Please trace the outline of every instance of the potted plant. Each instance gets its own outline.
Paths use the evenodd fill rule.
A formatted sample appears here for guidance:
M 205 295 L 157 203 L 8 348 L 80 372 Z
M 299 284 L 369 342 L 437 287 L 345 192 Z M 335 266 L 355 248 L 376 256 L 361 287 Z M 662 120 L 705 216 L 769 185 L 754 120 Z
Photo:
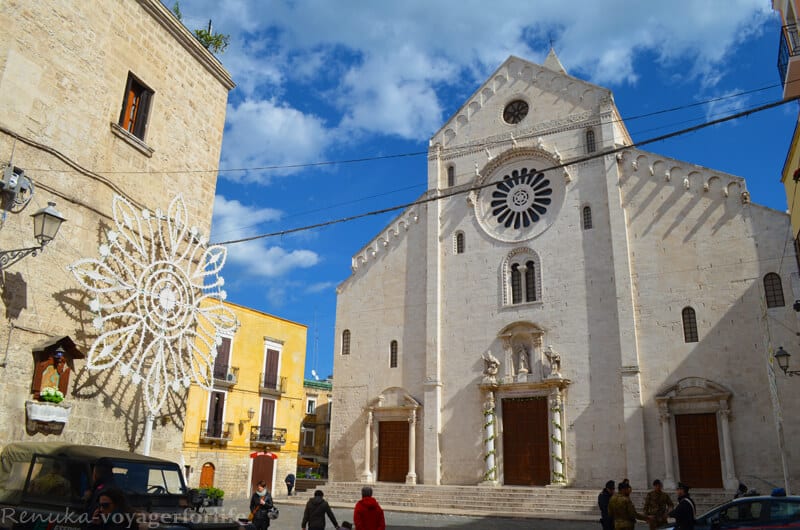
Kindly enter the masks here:
M 209 500 L 209 505 L 214 506 L 220 506 L 223 504 L 224 490 L 211 486 L 201 489 L 205 494 Z
M 64 398 L 64 394 L 59 390 L 53 387 L 46 387 L 41 390 L 40 395 L 40 400 L 55 403 L 60 403 Z

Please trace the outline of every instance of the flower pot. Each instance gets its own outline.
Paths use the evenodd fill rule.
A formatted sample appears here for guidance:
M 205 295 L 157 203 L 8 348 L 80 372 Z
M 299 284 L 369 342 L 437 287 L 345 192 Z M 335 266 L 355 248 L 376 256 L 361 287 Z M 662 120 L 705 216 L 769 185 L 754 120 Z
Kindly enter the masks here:
M 28 420 L 42 422 L 52 422 L 66 424 L 68 420 L 72 405 L 63 403 L 58 403 L 39 401 L 29 401 L 26 401 L 26 410 Z

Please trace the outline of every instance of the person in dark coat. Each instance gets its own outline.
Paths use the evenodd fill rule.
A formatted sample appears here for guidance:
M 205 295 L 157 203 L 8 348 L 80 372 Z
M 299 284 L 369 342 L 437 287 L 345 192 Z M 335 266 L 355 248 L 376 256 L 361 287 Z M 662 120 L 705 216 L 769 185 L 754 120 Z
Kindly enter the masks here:
M 269 510 L 273 507 L 273 501 L 271 496 L 266 487 L 266 482 L 262 480 L 257 483 L 256 490 L 250 500 L 250 511 L 254 514 L 251 522 L 255 530 L 264 530 L 270 526 Z
M 679 481 L 677 488 L 678 501 L 674 509 L 667 515 L 675 519 L 675 530 L 694 530 L 695 526 L 696 507 L 694 502 L 689 495 L 689 487 L 685 484 Z
M 362 499 L 355 504 L 354 513 L 354 522 L 357 529 L 364 530 L 385 530 L 386 528 L 384 513 L 381 507 L 377 501 L 372 495 L 373 491 L 370 486 L 364 486 L 361 491 Z
M 287 496 L 291 496 L 293 488 L 294 488 L 295 484 L 295 475 L 291 473 L 287 474 L 287 475 L 285 479 L 285 483 L 287 488 Z
M 323 499 L 324 493 L 320 490 L 316 490 L 313 497 L 307 503 L 305 508 L 301 526 L 303 530 L 325 530 L 325 516 L 327 515 L 333 524 L 335 528 L 339 528 L 338 523 L 328 503 Z
M 609 515 L 608 510 L 609 502 L 614 493 L 615 487 L 615 482 L 612 480 L 608 480 L 604 488 L 598 496 L 598 504 L 601 514 L 600 522 L 602 530 L 614 530 L 614 525 L 613 518 Z

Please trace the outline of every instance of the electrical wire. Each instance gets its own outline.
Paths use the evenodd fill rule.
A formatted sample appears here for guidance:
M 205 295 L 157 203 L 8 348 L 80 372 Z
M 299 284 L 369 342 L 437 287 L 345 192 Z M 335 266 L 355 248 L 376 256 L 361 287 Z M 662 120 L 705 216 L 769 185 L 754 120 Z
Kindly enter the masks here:
M 347 222 L 371 216 L 387 213 L 444 199 L 496 185 L 495 181 L 438 194 L 411 202 L 363 213 L 303 226 L 216 243 L 218 245 L 231 245 L 261 239 L 281 236 Z M 773 102 L 710 121 L 628 145 L 601 151 L 542 169 L 542 172 L 566 167 L 613 154 L 630 149 L 636 148 L 693 132 L 722 123 L 730 121 L 787 104 L 798 100 L 798 97 Z

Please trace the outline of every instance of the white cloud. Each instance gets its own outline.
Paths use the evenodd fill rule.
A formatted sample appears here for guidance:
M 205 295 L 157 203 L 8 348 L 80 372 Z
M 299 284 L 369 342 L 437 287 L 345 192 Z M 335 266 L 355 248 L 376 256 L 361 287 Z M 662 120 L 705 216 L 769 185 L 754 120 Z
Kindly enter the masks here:
M 424 139 L 443 121 L 442 110 L 452 103 L 442 101 L 443 90 L 476 85 L 511 53 L 536 61 L 544 60 L 551 36 L 566 71 L 610 88 L 638 82 L 637 61 L 646 56 L 666 67 L 682 60 L 690 64 L 677 83 L 697 78 L 710 90 L 722 79 L 733 47 L 746 45 L 746 41 L 776 15 L 765 0 L 676 0 L 672 2 L 643 2 L 639 0 L 592 0 L 520 2 L 516 0 L 497 0 L 488 7 L 484 1 L 470 0 L 381 2 L 298 0 L 289 2 L 186 0 L 182 10 L 214 18 L 217 29 L 231 34 L 232 51 L 221 59 L 241 85 L 246 101 L 229 109 L 222 166 L 272 165 L 321 160 L 335 141 L 356 138 L 361 134 Z M 286 104 L 293 83 L 334 105 L 336 113 L 325 120 Z M 264 173 L 247 177 L 264 181 Z
M 326 128 L 322 120 L 312 115 L 307 115 L 297 110 L 271 100 L 256 101 L 248 99 L 236 106 L 232 105 L 228 107 L 226 128 L 223 140 L 223 153 L 221 163 L 223 169 L 251 168 L 287 165 L 320 160 L 331 141 L 332 131 Z M 222 174 L 226 179 L 268 183 L 272 176 L 291 174 L 298 169 L 281 169 L 279 170 L 257 170 L 239 173 L 235 172 Z
M 270 239 L 258 239 L 250 241 L 227 245 L 227 260 L 230 264 L 241 267 L 248 276 L 273 278 L 285 275 L 296 269 L 312 267 L 321 261 L 319 257 L 314 251 L 302 249 L 287 250 L 279 246 L 270 245 Z M 263 223 L 279 220 L 283 212 L 269 208 L 257 208 L 246 206 L 236 200 L 229 200 L 218 194 L 215 199 L 212 222 L 212 241 L 227 241 L 249 237 L 264 232 Z
M 308 285 L 305 290 L 306 293 L 313 294 L 318 293 L 332 289 L 336 287 L 336 282 L 320 282 Z

